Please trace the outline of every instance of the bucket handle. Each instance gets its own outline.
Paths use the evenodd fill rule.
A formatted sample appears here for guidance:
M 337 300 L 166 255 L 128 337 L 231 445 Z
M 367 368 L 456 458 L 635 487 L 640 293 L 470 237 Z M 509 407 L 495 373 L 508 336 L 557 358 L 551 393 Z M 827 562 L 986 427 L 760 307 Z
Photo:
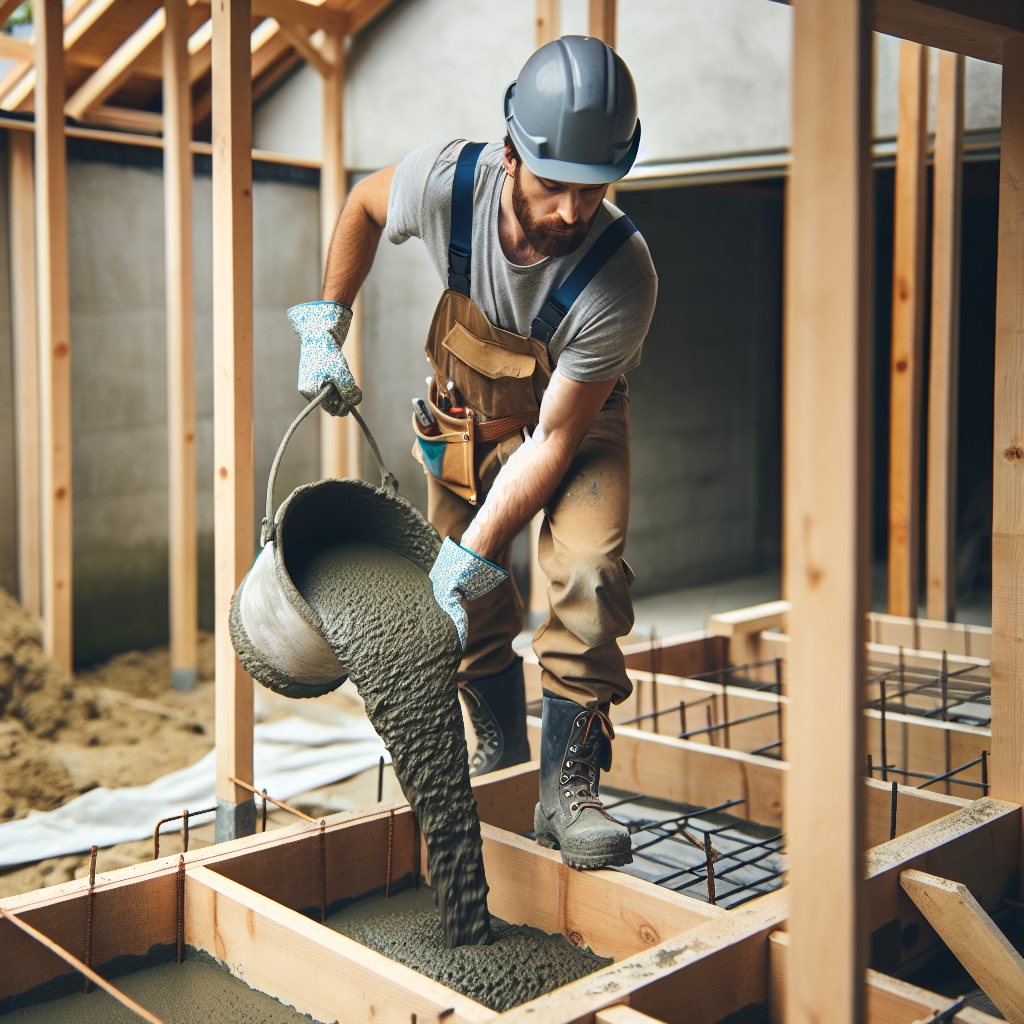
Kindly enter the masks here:
M 262 522 L 260 543 L 261 547 L 275 540 L 276 534 L 273 506 L 273 493 L 278 470 L 287 446 L 297 427 L 336 388 L 334 382 L 328 382 L 297 416 L 293 421 L 284 436 L 275 456 L 268 479 L 265 517 Z M 359 424 L 369 444 L 381 476 L 381 489 L 392 497 L 397 496 L 398 484 L 397 479 L 386 468 L 377 445 L 367 425 L 355 408 L 341 400 L 341 414 L 350 413 Z

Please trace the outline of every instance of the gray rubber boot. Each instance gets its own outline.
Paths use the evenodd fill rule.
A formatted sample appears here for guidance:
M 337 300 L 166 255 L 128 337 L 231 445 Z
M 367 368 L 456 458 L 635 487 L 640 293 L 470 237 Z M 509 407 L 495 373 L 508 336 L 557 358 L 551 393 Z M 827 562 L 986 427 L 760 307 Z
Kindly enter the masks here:
M 470 760 L 470 776 L 473 777 L 529 761 L 530 751 L 526 723 L 525 685 L 521 657 L 517 655 L 510 666 L 501 673 L 465 684 L 462 689 L 478 741 L 477 747 Z
M 563 862 L 582 871 L 632 863 L 630 835 L 627 828 L 612 819 L 604 810 L 599 797 L 600 771 L 609 769 L 611 762 L 611 744 L 603 729 L 602 713 L 567 700 L 544 695 L 543 706 L 540 781 L 540 802 L 536 805 L 534 825 L 537 842 L 544 847 L 560 849 Z

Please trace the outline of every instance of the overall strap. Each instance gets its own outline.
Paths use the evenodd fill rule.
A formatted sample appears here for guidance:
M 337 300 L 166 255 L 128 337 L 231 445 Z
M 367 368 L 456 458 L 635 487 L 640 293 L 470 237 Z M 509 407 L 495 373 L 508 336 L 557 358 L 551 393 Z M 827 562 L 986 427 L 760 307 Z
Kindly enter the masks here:
M 606 263 L 637 230 L 627 216 L 622 215 L 607 227 L 566 279 L 546 301 L 531 326 L 531 336 L 548 345 L 575 301 Z
M 451 216 L 449 250 L 448 288 L 468 296 L 470 292 L 470 273 L 475 173 L 477 162 L 485 143 L 467 143 L 462 149 L 457 161 L 452 190 Z

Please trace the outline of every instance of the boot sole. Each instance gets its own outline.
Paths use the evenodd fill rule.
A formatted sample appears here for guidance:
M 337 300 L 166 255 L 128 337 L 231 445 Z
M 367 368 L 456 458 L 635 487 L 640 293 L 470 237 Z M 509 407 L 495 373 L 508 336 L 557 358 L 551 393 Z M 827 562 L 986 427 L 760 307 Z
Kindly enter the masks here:
M 541 847 L 560 851 L 562 862 L 577 870 L 599 870 L 604 868 L 624 866 L 632 863 L 631 850 L 604 855 L 598 854 L 585 854 L 563 849 L 554 833 L 548 828 L 538 828 L 539 819 L 543 819 L 543 814 L 535 814 L 535 831 L 536 841 Z

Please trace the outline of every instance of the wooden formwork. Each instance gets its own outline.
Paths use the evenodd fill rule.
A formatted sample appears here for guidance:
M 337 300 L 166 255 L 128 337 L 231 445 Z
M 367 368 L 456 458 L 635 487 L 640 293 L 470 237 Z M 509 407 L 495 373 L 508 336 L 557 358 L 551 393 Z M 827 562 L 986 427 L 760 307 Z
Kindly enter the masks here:
M 540 1020 L 556 1024 L 587 1020 L 620 1002 L 666 1023 L 712 1024 L 734 1012 L 772 1000 L 768 937 L 787 926 L 788 896 L 785 887 L 729 912 L 618 871 L 574 872 L 556 854 L 515 833 L 530 825 L 537 784 L 537 764 L 528 764 L 476 779 L 491 911 L 508 921 L 564 934 L 616 962 L 592 975 L 501 1015 L 319 924 L 321 826 L 305 823 L 184 854 L 184 940 L 210 953 L 247 984 L 319 1019 L 407 1023 L 415 1013 L 418 1021 Z M 911 966 L 939 948 L 938 937 L 900 887 L 900 873 L 914 867 L 965 883 L 987 911 L 995 912 L 1013 887 L 1019 856 L 1020 807 L 991 799 L 972 803 L 953 798 L 907 793 L 906 829 L 894 840 L 881 842 L 870 851 L 866 867 L 865 907 L 879 968 L 894 970 Z M 391 885 L 406 884 L 427 859 L 407 803 L 331 816 L 323 822 L 325 897 L 328 908 Z M 154 946 L 176 941 L 178 855 L 97 876 L 93 899 L 92 961 L 99 966 L 125 954 L 143 956 Z M 16 915 L 80 958 L 85 954 L 87 878 L 0 901 L 0 910 Z M 5 920 L 0 921 L 5 968 L 0 978 L 0 1001 L 23 994 L 66 973 L 64 964 Z M 712 800 L 717 768 L 731 752 L 702 747 L 694 755 L 708 761 L 692 795 L 702 801 Z M 924 1005 L 944 1006 L 941 998 L 904 985 L 907 1007 L 867 1019 L 911 1022 Z M 641 733 L 635 745 L 659 748 L 662 738 Z M 887 788 L 866 782 L 869 806 L 874 793 L 887 800 Z M 967 1011 L 956 1019 L 969 1024 L 985 1019 Z

